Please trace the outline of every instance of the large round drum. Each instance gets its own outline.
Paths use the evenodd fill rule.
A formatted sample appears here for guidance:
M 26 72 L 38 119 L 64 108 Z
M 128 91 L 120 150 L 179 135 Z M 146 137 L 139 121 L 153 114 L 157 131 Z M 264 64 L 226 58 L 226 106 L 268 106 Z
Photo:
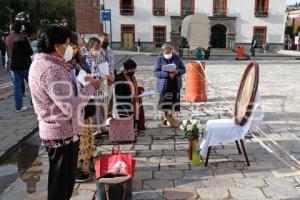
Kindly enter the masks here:
M 187 64 L 186 82 L 185 99 L 186 102 L 205 102 L 207 101 L 206 88 L 205 74 L 204 72 L 205 68 L 205 64 L 204 62 L 198 63 L 200 62 L 192 62 Z
M 235 106 L 235 123 L 242 126 L 246 124 L 247 121 L 251 114 L 253 106 L 256 96 L 258 88 L 259 80 L 259 67 L 257 63 L 253 61 L 249 63 L 245 71 L 241 81 L 237 95 Z

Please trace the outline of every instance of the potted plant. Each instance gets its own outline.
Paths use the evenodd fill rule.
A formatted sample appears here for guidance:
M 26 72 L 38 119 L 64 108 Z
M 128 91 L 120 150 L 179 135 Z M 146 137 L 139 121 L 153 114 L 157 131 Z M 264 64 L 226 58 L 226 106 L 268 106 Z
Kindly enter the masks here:
M 184 131 L 185 137 L 186 138 L 188 139 L 189 143 L 189 159 L 192 160 L 193 160 L 193 153 L 195 157 L 197 153 L 198 155 L 197 148 L 199 144 L 199 137 L 203 137 L 202 136 L 204 128 L 205 127 L 201 124 L 200 120 L 193 119 L 189 120 L 183 120 L 182 124 L 180 127 L 180 129 Z M 199 158 L 195 158 L 195 161 L 196 163 L 196 160 Z M 200 163 L 200 157 L 199 159 L 199 165 Z

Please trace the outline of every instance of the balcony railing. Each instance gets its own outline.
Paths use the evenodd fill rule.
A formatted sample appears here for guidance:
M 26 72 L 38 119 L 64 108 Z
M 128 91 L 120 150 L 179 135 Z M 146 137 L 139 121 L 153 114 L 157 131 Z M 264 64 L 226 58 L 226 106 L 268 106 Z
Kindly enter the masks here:
M 134 15 L 134 8 L 131 6 L 123 6 L 120 10 L 120 14 L 122 15 L 131 16 L 129 15 Z
M 184 16 L 193 15 L 194 13 L 194 8 L 185 8 L 181 10 L 181 15 Z
M 213 10 L 213 16 L 226 16 L 226 10 L 222 10 L 216 9 L 218 10 Z
M 165 14 L 164 8 L 154 8 L 153 11 L 153 15 L 156 16 L 164 16 Z
M 268 15 L 268 10 L 255 10 L 255 16 L 258 17 L 267 17 Z

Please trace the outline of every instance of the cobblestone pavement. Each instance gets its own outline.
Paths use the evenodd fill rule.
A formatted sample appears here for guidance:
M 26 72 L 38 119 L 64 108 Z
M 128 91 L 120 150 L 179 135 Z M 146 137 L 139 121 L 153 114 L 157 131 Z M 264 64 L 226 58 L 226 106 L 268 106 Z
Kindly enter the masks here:
M 140 133 L 135 144 L 122 144 L 121 147 L 124 152 L 132 153 L 137 161 L 136 174 L 134 181 L 134 194 L 133 199 L 246 199 L 250 200 L 263 199 L 300 199 L 300 147 L 300 125 L 299 121 L 300 111 L 300 73 L 299 62 L 290 62 L 270 61 L 260 63 L 260 84 L 259 88 L 262 98 L 265 117 L 265 123 L 261 128 L 252 134 L 254 138 L 246 140 L 246 145 L 251 163 L 250 167 L 246 166 L 243 156 L 238 154 L 235 144 L 221 145 L 213 149 L 209 165 L 207 168 L 202 165 L 198 167 L 192 166 L 188 159 L 187 142 L 182 131 L 162 126 L 160 115 L 152 107 L 157 101 L 157 97 L 148 98 L 144 100 L 147 123 L 147 130 Z M 181 112 L 177 118 L 184 119 L 189 118 L 193 115 L 198 117 L 204 122 L 210 119 L 230 117 L 240 79 L 247 62 L 208 62 L 206 69 L 208 77 L 208 84 L 207 91 L 209 99 L 207 103 L 187 104 L 183 102 Z M 0 199 L 44 199 L 46 194 L 48 165 L 46 152 L 41 147 L 39 156 L 33 164 L 23 173 L 22 178 L 17 179 L 2 195 Z M 96 184 L 95 180 L 88 183 L 76 184 L 73 199 L 88 200 L 96 199 Z M 137 73 L 138 83 L 148 89 L 155 89 L 155 79 L 152 74 L 150 64 L 153 58 L 146 58 L 150 61 L 140 68 Z M 97 142 L 97 154 L 108 154 L 113 146 L 105 139 Z M 136 58 L 141 64 L 144 58 Z

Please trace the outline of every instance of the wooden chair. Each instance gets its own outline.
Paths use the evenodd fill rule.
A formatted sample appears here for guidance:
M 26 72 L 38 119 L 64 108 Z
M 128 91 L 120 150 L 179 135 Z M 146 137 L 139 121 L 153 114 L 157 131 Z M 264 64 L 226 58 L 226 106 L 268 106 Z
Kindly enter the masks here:
M 207 133 L 202 142 L 200 146 L 201 150 L 200 155 L 201 153 L 202 158 L 206 158 L 205 162 L 205 166 L 207 166 L 212 146 L 218 145 L 222 143 L 235 142 L 239 154 L 243 153 L 245 157 L 247 165 L 250 166 L 249 160 L 245 146 L 244 139 L 245 136 L 249 130 L 253 122 L 253 120 L 260 109 L 260 97 L 258 93 L 259 73 L 259 65 L 255 62 L 250 62 L 245 71 L 240 84 L 237 95 L 235 106 L 235 115 L 234 119 L 227 119 L 209 120 L 206 125 Z M 240 143 L 242 148 L 241 149 L 239 143 Z

